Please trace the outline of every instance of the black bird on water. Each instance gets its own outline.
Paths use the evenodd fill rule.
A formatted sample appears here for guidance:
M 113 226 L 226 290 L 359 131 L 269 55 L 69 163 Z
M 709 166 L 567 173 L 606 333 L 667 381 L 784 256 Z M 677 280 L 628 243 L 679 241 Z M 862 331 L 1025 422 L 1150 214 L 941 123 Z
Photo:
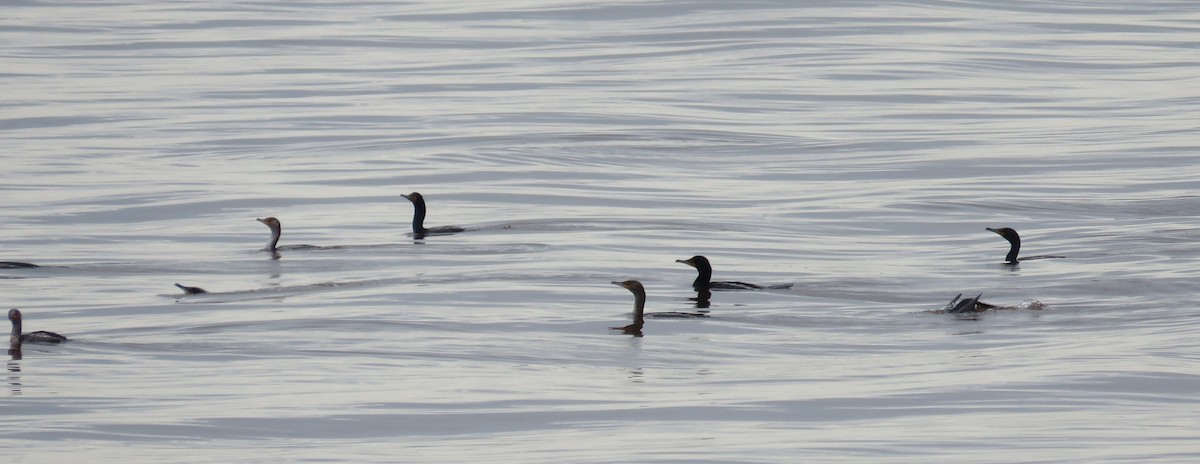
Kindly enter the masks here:
M 997 306 L 980 301 L 982 294 L 972 298 L 961 299 L 962 295 L 961 292 L 941 309 L 947 314 L 956 314 L 980 312 L 998 308 Z
M 466 229 L 455 226 L 445 226 L 430 228 L 426 228 L 423 224 L 427 211 L 425 202 L 422 195 L 416 191 L 402 196 L 410 201 L 414 207 L 414 214 L 412 224 L 414 238 L 422 238 L 428 235 L 444 235 L 462 232 Z
M 67 337 L 52 332 L 44 331 L 38 331 L 22 334 L 22 315 L 20 311 L 14 308 L 8 312 L 8 318 L 12 324 L 12 330 L 10 338 L 10 351 L 19 353 L 23 343 L 55 344 L 68 341 Z
M 267 226 L 271 230 L 271 235 L 266 247 L 261 250 L 273 253 L 277 253 L 284 250 L 292 250 L 321 249 L 325 247 L 304 244 L 294 245 L 278 246 L 281 237 L 282 229 L 281 223 L 276 217 L 269 217 L 265 218 L 256 218 L 257 221 Z
M 180 289 L 186 294 L 202 294 L 209 293 L 205 289 L 198 287 L 186 286 L 176 283 L 173 285 Z
M 708 259 L 705 256 L 697 255 L 685 260 L 676 260 L 677 263 L 682 263 L 695 268 L 698 272 L 698 276 L 693 283 L 693 287 L 696 291 L 705 290 L 756 290 L 768 287 L 750 283 L 733 281 L 719 281 L 715 282 L 711 281 L 712 273 L 712 268 Z
M 1010 249 L 1005 258 L 1006 264 L 1018 264 L 1018 255 L 1021 245 L 1021 240 L 1019 234 L 1012 228 L 1005 227 L 1003 228 L 987 228 L 985 229 L 997 234 L 1006 239 L 1010 244 Z M 1027 260 L 1058 258 L 1065 258 L 1065 256 L 1051 255 L 1042 255 L 1038 256 L 1031 256 L 1023 259 Z
M 623 333 L 637 336 L 641 336 L 645 317 L 660 318 L 706 318 L 710 316 L 702 313 L 678 312 L 667 312 L 645 313 L 644 310 L 646 299 L 646 294 L 643 286 L 638 280 L 627 280 L 625 281 L 612 281 L 611 284 L 620 286 L 629 290 L 633 293 L 635 300 L 633 315 L 633 323 L 629 325 L 621 327 L 611 327 L 611 330 L 617 330 Z

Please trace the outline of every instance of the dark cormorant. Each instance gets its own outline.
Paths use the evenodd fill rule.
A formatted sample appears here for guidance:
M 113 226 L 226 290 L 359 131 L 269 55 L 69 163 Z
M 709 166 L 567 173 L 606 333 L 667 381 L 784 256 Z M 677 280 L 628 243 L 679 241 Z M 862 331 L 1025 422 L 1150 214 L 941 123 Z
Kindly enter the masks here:
M 677 263 L 682 263 L 690 266 L 696 268 L 698 272 L 698 276 L 693 283 L 693 288 L 698 291 L 703 290 L 721 289 L 726 290 L 754 290 L 766 288 L 759 285 L 749 283 L 732 281 L 725 281 L 711 282 L 712 268 L 710 263 L 706 257 L 700 255 L 696 255 L 686 260 L 676 260 Z
M 413 222 L 412 222 L 414 238 L 421 238 L 428 235 L 442 235 L 462 232 L 466 229 L 454 226 L 444 226 L 432 228 L 428 228 L 424 227 L 423 223 L 426 213 L 426 205 L 422 195 L 416 191 L 402 196 L 412 202 L 414 209 Z
M 1019 234 L 1013 228 L 1000 228 L 996 229 L 992 228 L 986 228 L 986 230 L 996 233 L 1010 242 L 1010 250 L 1005 259 L 1007 263 L 1014 264 L 1018 262 L 1018 255 L 1021 243 Z
M 32 268 L 36 268 L 41 267 L 32 263 L 18 262 L 10 262 L 4 261 L 0 263 L 0 269 L 11 269 Z
M 1006 228 L 986 228 L 986 230 L 996 233 L 1007 240 L 1010 244 L 1010 249 L 1005 259 L 1006 264 L 1018 264 L 1018 255 L 1021 245 L 1021 240 L 1019 235 L 1014 229 L 1005 227 Z M 1050 255 L 1036 256 L 1026 257 L 1025 260 L 1043 259 L 1052 258 L 1064 258 L 1064 256 Z
M 644 309 L 646 298 L 644 287 L 638 280 L 628 280 L 626 281 L 612 281 L 611 284 L 620 286 L 629 290 L 633 293 L 635 300 L 633 315 L 633 323 L 623 327 L 612 327 L 611 330 L 619 330 L 626 334 L 641 335 L 645 317 L 660 318 L 706 318 L 710 316 L 701 313 L 679 312 L 666 312 L 644 313 Z
M 186 294 L 203 294 L 208 292 L 204 289 L 199 287 L 195 287 L 185 286 L 178 283 L 173 284 L 180 289 Z
M 998 308 L 997 306 L 980 301 L 982 293 L 973 298 L 960 299 L 963 294 L 960 293 L 941 309 L 946 313 L 953 314 L 980 312 Z
M 67 341 L 67 337 L 52 332 L 42 331 L 38 331 L 22 334 L 22 317 L 21 312 L 17 309 L 11 309 L 8 313 L 8 318 L 12 324 L 12 330 L 10 338 L 10 350 L 19 352 L 23 343 L 32 343 L 55 344 Z

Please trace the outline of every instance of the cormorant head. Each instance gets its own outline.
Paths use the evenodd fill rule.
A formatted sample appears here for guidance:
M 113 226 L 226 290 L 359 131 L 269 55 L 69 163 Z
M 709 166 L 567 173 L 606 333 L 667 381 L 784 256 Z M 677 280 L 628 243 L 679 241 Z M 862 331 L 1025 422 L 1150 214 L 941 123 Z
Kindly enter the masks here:
M 8 315 L 8 319 L 12 322 L 17 323 L 21 322 L 22 316 L 19 310 L 14 308 L 9 310 Z
M 692 267 L 697 268 L 707 267 L 712 268 L 707 258 L 701 255 L 697 255 L 685 260 L 676 260 L 677 263 L 682 263 Z
M 277 228 L 281 226 L 280 221 L 274 217 L 269 217 L 265 218 L 258 218 L 255 220 L 272 228 Z
M 423 203 L 423 197 L 420 193 L 416 192 L 411 193 L 406 195 L 401 195 L 407 199 L 414 204 L 419 203 Z
M 611 281 L 611 284 L 620 286 L 629 290 L 633 291 L 637 289 L 642 289 L 643 285 L 639 281 L 635 280 L 627 280 L 625 281 Z
M 999 235 L 1007 240 L 1011 242 L 1020 240 L 1018 233 L 1014 229 L 1005 227 L 1006 228 L 986 228 L 986 230 L 993 232 Z

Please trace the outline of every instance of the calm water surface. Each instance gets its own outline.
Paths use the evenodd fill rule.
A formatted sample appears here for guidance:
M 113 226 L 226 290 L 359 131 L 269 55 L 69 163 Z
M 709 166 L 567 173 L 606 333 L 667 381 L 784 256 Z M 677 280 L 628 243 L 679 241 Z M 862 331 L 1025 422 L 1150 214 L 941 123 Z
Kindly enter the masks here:
M 6 462 L 388 461 L 445 462 L 1193 462 L 1200 458 L 1200 317 L 1195 304 L 1200 274 L 1200 64 L 1200 8 L 1190 2 L 976 1 L 886 2 L 768 1 L 244 2 L 105 3 L 18 1 L 0 14 L 1 151 L 0 259 L 39 263 L 39 270 L 0 270 L 4 306 L 22 308 L 27 330 L 56 330 L 74 339 L 64 346 L 29 346 L 8 364 L 0 405 L 0 454 Z M 795 286 L 790 290 L 715 293 L 705 320 L 650 320 L 641 339 L 607 331 L 628 321 L 633 296 L 609 280 L 643 280 L 651 311 L 695 311 L 694 270 L 673 261 L 707 254 L 718 278 Z M 960 292 L 1003 305 L 1046 305 L 961 318 L 931 313 Z M 412 190 L 426 194 L 430 225 L 464 225 L 466 234 L 409 238 Z M 1008 244 L 983 228 L 1005 226 L 1023 232 L 1023 253 L 1069 257 L 1001 265 Z M 260 252 L 269 232 L 253 219 L 268 215 L 284 222 L 283 244 L 313 244 L 323 249 Z M 206 287 L 210 294 L 181 297 L 174 283 Z

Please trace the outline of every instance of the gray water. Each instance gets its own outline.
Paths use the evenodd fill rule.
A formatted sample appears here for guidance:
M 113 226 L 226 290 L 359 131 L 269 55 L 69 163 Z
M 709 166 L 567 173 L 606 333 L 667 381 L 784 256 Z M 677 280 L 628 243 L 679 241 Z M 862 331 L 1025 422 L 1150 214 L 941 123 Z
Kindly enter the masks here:
M 759 1 L 253 2 L 228 0 L 129 3 L 15 1 L 0 14 L 1 260 L 35 262 L 43 268 L 0 270 L 3 305 L 24 310 L 26 330 L 53 330 L 73 338 L 63 346 L 28 345 L 8 366 L 0 406 L 0 454 L 6 462 L 378 461 L 393 462 L 1194 462 L 1200 458 L 1200 316 L 1195 303 L 1200 272 L 1200 64 L 1200 7 L 1190 2 L 1044 1 Z M 713 293 L 708 320 L 649 320 L 640 339 L 607 330 L 629 322 L 633 297 L 608 281 L 638 278 L 647 286 L 649 311 L 695 311 L 694 270 L 673 261 L 700 253 L 714 261 L 716 279 L 795 285 L 791 290 Z M 430 205 L 428 225 L 461 225 L 467 233 L 412 239 L 411 191 L 423 192 Z M 1021 308 L 960 317 L 933 312 L 959 292 Z M 1023 253 L 1068 256 L 1004 265 L 1007 243 L 984 228 L 1008 226 L 1023 233 Z M 264 253 L 266 215 L 283 221 L 283 242 L 327 248 Z M 205 287 L 210 294 L 181 297 L 174 282 Z

